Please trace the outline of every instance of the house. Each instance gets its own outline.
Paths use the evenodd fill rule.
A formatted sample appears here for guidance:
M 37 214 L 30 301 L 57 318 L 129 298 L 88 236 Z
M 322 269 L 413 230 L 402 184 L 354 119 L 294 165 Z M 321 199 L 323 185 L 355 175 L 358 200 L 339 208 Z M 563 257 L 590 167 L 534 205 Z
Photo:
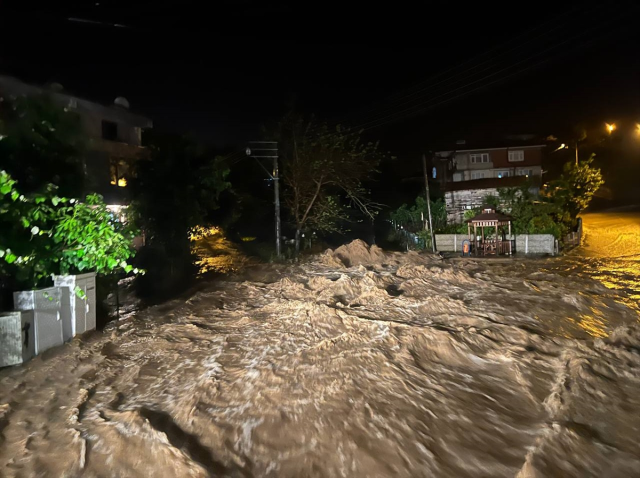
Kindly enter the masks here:
M 153 127 L 152 120 L 130 111 L 128 101 L 122 97 L 117 97 L 112 105 L 105 105 L 74 96 L 63 90 L 62 85 L 54 84 L 48 87 L 42 87 L 31 85 L 13 77 L 0 75 L 0 98 L 13 98 L 24 96 L 46 94 L 62 107 L 77 113 L 87 139 L 87 150 L 83 159 L 84 163 L 85 179 L 83 189 L 88 192 L 97 192 L 104 196 L 107 203 L 114 204 L 122 204 L 127 199 L 124 193 L 133 163 L 142 157 L 145 151 L 142 145 L 142 130 Z
M 546 145 L 539 142 L 510 140 L 484 145 L 468 145 L 463 141 L 458 141 L 454 149 L 435 152 L 431 160 L 432 172 L 432 180 L 438 182 L 445 196 L 448 223 L 463 223 L 465 211 L 483 206 L 486 195 L 497 195 L 499 188 L 520 186 L 530 183 L 532 191 L 537 191 L 542 177 L 542 164 Z

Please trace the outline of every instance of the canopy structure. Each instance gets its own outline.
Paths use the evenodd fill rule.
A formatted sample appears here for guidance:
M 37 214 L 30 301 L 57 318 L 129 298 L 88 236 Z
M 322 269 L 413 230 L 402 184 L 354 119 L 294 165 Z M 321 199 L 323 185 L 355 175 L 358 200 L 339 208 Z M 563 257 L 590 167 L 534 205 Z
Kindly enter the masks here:
M 512 255 L 511 227 L 511 217 L 505 214 L 498 212 L 493 208 L 489 206 L 484 206 L 481 213 L 472 218 L 467 221 L 469 239 L 473 247 L 473 252 L 477 255 Z M 508 230 L 508 239 L 504 236 Z M 473 237 L 471 230 L 473 226 Z

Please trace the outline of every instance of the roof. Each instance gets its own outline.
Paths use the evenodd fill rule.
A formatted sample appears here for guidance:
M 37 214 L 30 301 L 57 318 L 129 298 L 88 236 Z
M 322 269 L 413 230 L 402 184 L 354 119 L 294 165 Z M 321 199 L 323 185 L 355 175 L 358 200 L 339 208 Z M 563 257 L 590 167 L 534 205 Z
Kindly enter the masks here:
M 492 212 L 487 213 L 485 212 L 481 213 L 470 219 L 465 222 L 469 223 L 474 223 L 481 222 L 485 223 L 490 222 L 508 222 L 512 220 L 511 216 L 492 210 Z
M 11 76 L 0 75 L 0 94 L 7 94 L 15 96 L 40 94 L 45 93 L 56 99 L 60 103 L 65 105 L 70 104 L 70 99 L 75 101 L 75 109 L 79 112 L 98 113 L 106 119 L 116 121 L 126 122 L 132 126 L 137 126 L 143 128 L 148 128 L 152 127 L 152 122 L 149 118 L 132 112 L 126 109 L 113 105 L 106 105 L 78 97 L 63 90 L 61 91 L 49 90 L 45 87 L 31 85 Z
M 547 146 L 544 141 L 544 137 L 527 137 L 527 139 L 510 138 L 490 139 L 482 139 L 469 141 L 462 144 L 450 142 L 434 153 L 446 155 L 456 152 L 489 151 L 494 150 L 516 149 L 533 148 L 543 148 Z

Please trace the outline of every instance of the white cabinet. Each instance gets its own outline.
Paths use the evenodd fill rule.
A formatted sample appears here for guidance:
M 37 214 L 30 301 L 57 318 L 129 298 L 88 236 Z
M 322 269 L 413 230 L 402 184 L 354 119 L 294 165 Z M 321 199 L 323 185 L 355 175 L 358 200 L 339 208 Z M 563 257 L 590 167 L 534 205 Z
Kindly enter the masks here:
M 96 328 L 96 276 L 94 272 L 85 274 L 60 276 L 54 276 L 54 285 L 61 287 L 67 287 L 70 295 L 69 298 L 71 306 L 70 322 L 71 328 L 71 334 L 69 338 L 74 336 Z M 77 286 L 82 292 L 83 297 L 79 296 L 75 291 Z
M 35 354 L 35 334 L 34 315 L 33 311 L 15 311 L 11 312 L 0 312 L 0 367 L 15 365 L 23 363 L 32 358 Z
M 36 356 L 49 348 L 63 344 L 66 338 L 70 338 L 71 334 L 70 309 L 70 296 L 68 287 L 54 287 L 50 288 L 28 291 L 14 292 L 14 308 L 21 311 L 33 310 L 34 352 Z

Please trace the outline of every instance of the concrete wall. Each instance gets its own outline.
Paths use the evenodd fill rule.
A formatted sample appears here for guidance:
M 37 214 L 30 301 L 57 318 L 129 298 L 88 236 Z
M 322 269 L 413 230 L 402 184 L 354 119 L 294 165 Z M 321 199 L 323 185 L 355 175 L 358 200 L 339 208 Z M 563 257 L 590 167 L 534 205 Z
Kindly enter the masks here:
M 527 235 L 516 235 L 516 252 L 535 254 L 555 254 L 555 239 L 553 235 L 549 234 L 531 234 Z
M 532 234 L 528 235 L 515 235 L 516 243 L 514 253 L 545 254 L 555 254 L 555 238 L 550 234 Z M 469 237 L 465 234 L 436 234 L 435 239 L 438 252 L 462 252 L 462 242 Z

